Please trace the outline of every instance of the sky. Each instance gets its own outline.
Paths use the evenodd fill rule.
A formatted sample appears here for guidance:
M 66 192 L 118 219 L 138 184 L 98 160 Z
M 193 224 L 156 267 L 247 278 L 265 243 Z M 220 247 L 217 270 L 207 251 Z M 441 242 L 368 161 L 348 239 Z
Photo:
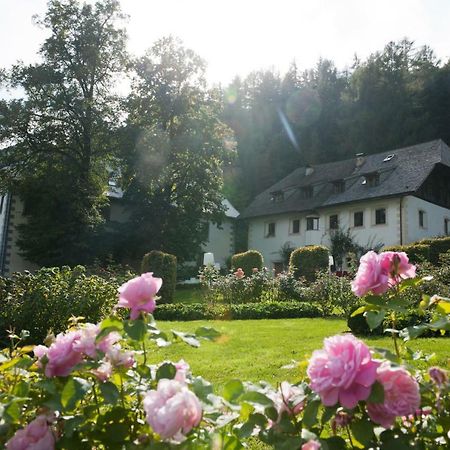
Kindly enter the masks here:
M 129 37 L 128 47 L 131 54 L 140 55 L 160 37 L 171 35 L 181 38 L 186 46 L 191 48 L 208 63 L 207 78 L 210 83 L 226 85 L 237 75 L 244 77 L 253 70 L 272 69 L 284 73 L 293 60 L 301 70 L 312 67 L 320 57 L 332 59 L 340 70 L 350 66 L 356 53 L 362 60 L 371 53 L 382 48 L 387 42 L 408 37 L 420 45 L 426 44 L 433 48 L 438 57 L 445 61 L 450 57 L 450 39 L 448 33 L 448 22 L 450 18 L 450 0 L 444 0 L 194 0 L 121 0 L 123 11 L 129 15 L 127 26 Z M 33 14 L 44 14 L 47 0 L 0 0 L 0 67 L 8 67 L 19 59 L 29 64 L 37 60 L 36 52 L 47 34 L 32 23 Z

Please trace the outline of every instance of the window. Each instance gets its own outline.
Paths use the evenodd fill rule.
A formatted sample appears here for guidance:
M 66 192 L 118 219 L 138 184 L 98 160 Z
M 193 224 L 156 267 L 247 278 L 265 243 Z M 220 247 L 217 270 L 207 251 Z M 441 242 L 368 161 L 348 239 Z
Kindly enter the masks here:
M 266 224 L 266 228 L 265 237 L 274 237 L 275 235 L 275 223 L 273 222 Z
M 426 212 L 422 210 L 419 210 L 419 227 L 422 228 L 426 228 L 427 226 L 427 221 Z
M 334 214 L 336 215 L 330 215 L 329 220 L 329 227 L 331 230 L 335 230 L 339 228 L 338 215 Z
M 300 232 L 300 219 L 293 219 L 291 222 L 291 234 L 299 234 Z
M 353 223 L 355 228 L 356 227 L 362 227 L 364 224 L 364 215 L 363 211 L 357 211 L 359 212 L 354 212 Z
M 445 235 L 449 235 L 450 227 L 450 219 L 446 218 L 444 220 L 444 233 Z
M 385 208 L 375 209 L 375 224 L 377 225 L 382 224 L 386 224 L 386 210 Z
M 309 230 L 319 230 L 319 218 L 317 217 L 308 217 L 307 220 L 307 225 L 306 229 Z
M 2 194 L 0 201 L 0 213 L 2 213 L 3 209 L 4 200 L 4 196 Z
M 302 198 L 306 199 L 314 197 L 313 196 L 313 187 L 311 186 L 301 187 L 301 192 Z
M 336 194 L 341 193 L 345 191 L 345 184 L 344 180 L 340 180 L 333 182 L 333 192 Z
M 373 174 L 369 174 L 366 176 L 367 184 L 369 187 L 373 187 L 378 186 L 380 181 L 378 173 L 371 173 Z

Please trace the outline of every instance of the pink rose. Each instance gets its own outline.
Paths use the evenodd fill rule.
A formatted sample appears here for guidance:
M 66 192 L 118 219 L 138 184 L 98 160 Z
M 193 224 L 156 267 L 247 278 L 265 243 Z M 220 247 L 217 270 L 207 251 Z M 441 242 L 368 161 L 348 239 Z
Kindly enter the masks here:
M 100 329 L 99 325 L 89 323 L 85 323 L 80 330 L 80 337 L 74 344 L 74 350 L 84 354 L 96 360 L 98 350 L 105 354 L 110 347 L 120 339 L 120 334 L 113 331 L 96 343 L 96 339 Z
M 176 374 L 174 379 L 180 382 L 186 382 L 186 378 L 188 373 L 189 373 L 190 368 L 189 364 L 182 359 L 181 360 L 174 364 L 174 365 L 176 369 Z
M 40 415 L 26 426 L 25 428 L 18 430 L 10 440 L 6 444 L 6 450 L 53 450 L 55 447 L 55 438 L 48 424 L 47 417 L 43 415 Z
M 381 267 L 384 272 L 388 274 L 389 278 L 389 284 L 392 286 L 398 284 L 402 279 L 409 278 L 414 278 L 416 275 L 416 267 L 409 263 L 409 259 L 405 252 L 395 252 L 389 251 L 387 252 L 383 252 L 379 255 L 380 259 Z
M 143 312 L 152 313 L 156 306 L 155 297 L 162 285 L 162 279 L 160 278 L 153 277 L 153 273 L 145 273 L 140 276 L 136 277 L 122 285 L 118 290 L 119 294 L 119 301 L 117 305 L 118 307 L 129 308 L 131 312 L 130 316 L 132 320 L 137 319 L 142 311 Z
M 244 270 L 243 272 L 242 268 L 238 268 L 236 272 L 234 272 L 235 277 L 238 279 L 242 279 L 245 275 Z
M 318 450 L 321 448 L 321 444 L 318 441 L 314 440 L 310 440 L 308 441 L 302 445 L 301 450 Z
M 384 363 L 377 369 L 377 380 L 383 385 L 384 391 L 384 403 L 367 403 L 367 410 L 370 417 L 374 422 L 386 428 L 390 427 L 398 416 L 408 416 L 415 413 L 420 407 L 420 397 L 419 386 L 416 380 L 404 369 L 400 367 L 391 367 L 389 363 Z
M 183 441 L 183 435 L 188 433 L 191 429 L 199 424 L 202 416 L 202 408 L 198 399 L 188 388 L 185 384 L 175 380 L 161 379 L 158 383 L 157 390 L 152 390 L 146 393 L 143 403 L 147 421 L 155 432 L 159 434 L 163 440 L 167 440 L 171 439 L 177 441 Z
M 368 347 L 352 335 L 337 335 L 324 340 L 324 349 L 314 351 L 307 370 L 308 375 L 311 381 L 311 389 L 319 394 L 324 406 L 332 406 L 338 402 L 345 408 L 354 408 L 360 400 L 365 400 L 370 396 L 371 388 L 376 379 L 376 371 L 379 364 L 373 361 Z
M 134 365 L 135 361 L 133 352 L 129 351 L 122 350 L 120 344 L 112 345 L 105 354 L 106 360 L 110 362 L 113 366 L 117 367 L 121 367 L 130 368 Z
M 360 264 L 355 278 L 352 282 L 352 292 L 359 297 L 366 295 L 369 291 L 377 295 L 386 292 L 389 288 L 389 277 L 387 272 L 382 268 L 381 263 L 380 255 L 379 255 L 373 251 L 370 251 L 360 258 Z
M 96 377 L 99 381 L 104 382 L 108 380 L 112 374 L 113 367 L 112 366 L 111 362 L 107 360 L 105 360 L 101 362 L 101 364 L 96 368 L 91 371 Z
M 304 408 L 304 404 L 305 394 L 303 389 L 297 386 L 293 385 L 286 381 L 283 381 L 280 385 L 279 389 L 276 394 L 269 397 L 274 401 L 274 405 L 281 419 L 281 413 L 285 412 L 289 415 L 296 415 L 300 413 Z
M 82 354 L 74 349 L 74 344 L 79 339 L 81 335 L 79 331 L 71 331 L 65 334 L 62 333 L 58 334 L 55 340 L 49 348 L 41 345 L 34 347 L 34 353 L 39 359 L 38 364 L 42 367 L 42 362 L 40 361 L 45 355 L 48 361 L 45 366 L 45 375 L 48 377 L 61 376 L 65 376 L 69 375 L 73 368 L 83 360 Z

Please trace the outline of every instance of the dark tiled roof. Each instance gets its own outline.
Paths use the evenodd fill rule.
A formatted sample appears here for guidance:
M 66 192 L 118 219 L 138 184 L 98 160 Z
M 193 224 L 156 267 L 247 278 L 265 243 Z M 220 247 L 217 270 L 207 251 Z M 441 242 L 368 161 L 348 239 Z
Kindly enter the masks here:
M 307 176 L 307 167 L 300 167 L 284 178 L 257 196 L 241 215 L 240 218 L 246 218 L 292 212 L 305 212 L 339 204 L 411 193 L 416 192 L 426 179 L 436 164 L 441 163 L 450 167 L 450 149 L 441 139 L 408 147 L 365 156 L 362 164 L 358 167 L 356 158 L 313 166 L 313 171 Z M 369 174 L 379 173 L 379 185 L 371 186 L 367 182 L 363 185 L 363 181 Z M 333 183 L 340 180 L 345 180 L 345 189 L 341 192 L 337 192 Z M 308 186 L 313 187 L 314 192 L 312 198 L 306 198 L 302 188 Z M 277 201 L 273 200 L 274 192 L 283 193 L 284 199 Z M 389 155 L 394 155 L 390 160 L 384 161 Z

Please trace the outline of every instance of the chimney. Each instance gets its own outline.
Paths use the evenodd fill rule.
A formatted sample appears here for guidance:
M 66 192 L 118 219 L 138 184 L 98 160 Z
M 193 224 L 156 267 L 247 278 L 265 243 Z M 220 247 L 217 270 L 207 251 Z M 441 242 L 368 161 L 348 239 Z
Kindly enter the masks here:
M 305 175 L 307 176 L 311 175 L 314 171 L 314 168 L 310 165 L 309 164 L 306 166 Z
M 358 168 L 362 166 L 365 162 L 365 154 L 363 153 L 359 153 L 355 155 L 356 157 L 356 167 Z

